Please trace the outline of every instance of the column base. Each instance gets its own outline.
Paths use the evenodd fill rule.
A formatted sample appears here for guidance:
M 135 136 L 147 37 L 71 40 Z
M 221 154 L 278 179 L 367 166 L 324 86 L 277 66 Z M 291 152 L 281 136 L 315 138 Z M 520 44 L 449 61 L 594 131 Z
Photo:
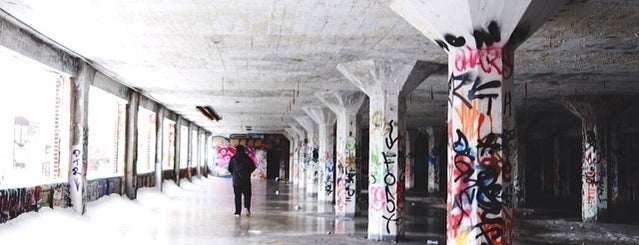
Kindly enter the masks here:
M 372 234 L 368 234 L 368 237 L 366 237 L 370 240 L 381 241 L 398 241 L 404 238 L 403 236 L 393 235 Z
M 336 216 L 339 217 L 351 218 L 355 218 L 356 217 L 356 213 L 336 213 Z

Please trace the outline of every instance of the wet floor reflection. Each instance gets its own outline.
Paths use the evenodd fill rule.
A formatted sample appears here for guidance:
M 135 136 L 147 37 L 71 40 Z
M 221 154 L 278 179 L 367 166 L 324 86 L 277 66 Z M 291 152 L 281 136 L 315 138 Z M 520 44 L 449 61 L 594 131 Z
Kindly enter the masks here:
M 168 216 L 169 220 L 166 228 L 168 233 L 178 235 L 172 239 L 172 244 L 194 244 L 214 241 L 218 244 L 247 244 L 240 242 L 257 243 L 264 240 L 277 241 L 294 237 L 331 235 L 335 237 L 342 235 L 347 238 L 360 240 L 366 244 L 367 220 L 367 215 L 365 211 L 360 216 L 352 218 L 346 217 L 338 217 L 334 215 L 334 205 L 330 203 L 319 203 L 316 197 L 309 196 L 304 191 L 291 186 L 288 183 L 262 180 L 253 180 L 252 212 L 250 217 L 243 214 L 239 217 L 234 217 L 233 194 L 230 179 L 218 178 L 210 178 L 198 189 L 184 190 L 188 192 L 197 192 L 199 195 L 192 195 L 176 196 L 171 199 L 176 203 Z M 406 211 L 408 216 L 415 214 L 421 217 L 406 217 L 406 234 L 411 240 L 424 242 L 427 237 L 443 237 L 444 231 L 444 214 L 421 204 L 411 204 L 407 201 L 407 207 Z

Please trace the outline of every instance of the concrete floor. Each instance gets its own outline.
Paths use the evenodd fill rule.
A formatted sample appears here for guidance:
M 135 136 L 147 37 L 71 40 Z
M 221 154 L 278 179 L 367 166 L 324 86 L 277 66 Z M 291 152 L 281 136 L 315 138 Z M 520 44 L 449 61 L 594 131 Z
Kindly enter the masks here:
M 200 195 L 186 195 L 184 199 L 177 197 L 172 198 L 180 208 L 172 209 L 166 220 L 171 244 L 395 244 L 391 242 L 379 242 L 366 239 L 367 220 L 365 211 L 361 216 L 354 218 L 339 218 L 334 216 L 332 206 L 328 204 L 318 204 L 315 198 L 311 198 L 288 183 L 263 180 L 253 180 L 253 200 L 251 216 L 234 217 L 233 197 L 230 179 L 212 177 L 204 180 L 200 188 L 186 190 L 200 192 Z M 574 212 L 523 209 L 517 212 L 516 229 L 516 244 L 639 244 L 639 225 L 603 224 L 599 225 L 583 224 L 579 221 Z M 406 239 L 398 242 L 400 244 L 427 244 L 428 239 L 444 245 L 445 223 L 445 211 L 443 202 L 437 199 L 422 197 L 408 192 L 407 200 Z

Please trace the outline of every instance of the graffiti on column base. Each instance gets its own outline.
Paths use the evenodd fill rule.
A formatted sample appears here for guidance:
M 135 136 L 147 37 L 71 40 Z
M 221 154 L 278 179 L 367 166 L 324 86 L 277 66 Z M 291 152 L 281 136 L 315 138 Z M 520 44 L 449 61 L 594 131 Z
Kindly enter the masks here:
M 509 201 L 512 196 L 512 188 L 504 190 L 503 186 L 498 182 L 502 169 L 500 168 L 501 160 L 497 153 L 502 149 L 498 141 L 498 135 L 490 133 L 477 142 L 477 151 L 472 151 L 465 135 L 459 129 L 455 131 L 458 139 L 453 143 L 454 158 L 453 180 L 455 184 L 452 186 L 453 200 L 450 207 L 449 218 L 453 222 L 449 222 L 449 230 L 456 232 L 457 228 L 465 221 L 471 224 L 473 228 L 480 229 L 475 238 L 483 238 L 487 244 L 501 244 L 506 228 L 503 209 L 513 205 L 510 201 L 504 202 L 504 198 Z M 479 218 L 479 222 L 472 224 L 471 214 L 473 202 L 477 204 Z
M 325 164 L 324 175 L 325 176 L 324 183 L 326 194 L 326 196 L 331 196 L 333 192 L 333 173 L 334 169 L 333 168 L 333 164 L 332 160 L 325 160 Z
M 345 186 L 346 196 L 345 200 L 347 201 L 345 202 L 352 202 L 353 200 L 352 201 L 353 196 L 355 196 L 356 189 L 355 182 L 356 171 L 354 166 L 347 166 L 345 172 L 346 170 Z

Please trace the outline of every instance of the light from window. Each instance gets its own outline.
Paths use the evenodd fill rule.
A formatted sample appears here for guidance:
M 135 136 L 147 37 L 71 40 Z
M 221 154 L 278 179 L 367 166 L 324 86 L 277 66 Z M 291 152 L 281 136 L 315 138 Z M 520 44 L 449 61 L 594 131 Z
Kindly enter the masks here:
M 164 118 L 163 123 L 163 159 L 162 170 L 172 170 L 175 165 L 175 149 L 176 145 L 175 138 L 175 134 L 176 122 L 166 118 Z
M 89 132 L 88 139 L 88 162 L 87 179 L 93 179 L 117 176 L 122 176 L 124 172 L 125 135 L 126 101 L 101 89 L 94 87 L 90 87 L 89 94 L 88 123 Z
M 192 150 L 191 155 L 192 162 L 191 166 L 196 167 L 199 161 L 199 148 L 198 139 L 199 139 L 197 130 L 193 130 L 191 131 L 191 135 L 192 143 L 191 141 L 192 146 Z
M 179 165 L 180 169 L 185 169 L 187 168 L 188 156 L 188 133 L 189 131 L 187 126 L 182 125 L 180 131 L 181 129 L 180 136 L 180 163 Z
M 69 161 L 61 160 L 61 156 L 68 156 L 67 152 L 60 154 L 61 149 L 68 150 L 68 130 L 60 131 L 64 128 L 68 128 L 69 110 L 68 80 L 64 77 L 51 69 L 4 48 L 0 47 L 0 66 L 2 70 L 3 87 L 0 91 L 0 144 L 0 189 L 14 188 L 66 181 Z
M 156 131 L 156 117 L 155 113 L 140 106 L 138 111 L 137 150 L 137 161 L 136 170 L 138 174 L 153 172 L 155 169 L 155 153 Z

